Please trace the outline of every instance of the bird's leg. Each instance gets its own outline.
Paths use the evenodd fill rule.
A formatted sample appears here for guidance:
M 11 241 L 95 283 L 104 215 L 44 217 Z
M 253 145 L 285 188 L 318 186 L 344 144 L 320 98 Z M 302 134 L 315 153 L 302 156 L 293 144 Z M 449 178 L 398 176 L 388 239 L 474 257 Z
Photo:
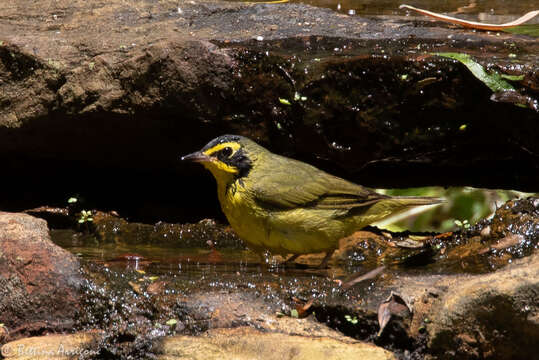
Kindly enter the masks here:
M 300 255 L 301 254 L 295 254 L 293 255 L 284 261 L 283 264 L 289 264 L 295 261 Z
M 328 267 L 328 263 L 332 256 L 335 250 L 334 248 L 333 250 L 327 251 L 325 256 L 322 261 L 318 267 L 320 269 L 324 269 Z

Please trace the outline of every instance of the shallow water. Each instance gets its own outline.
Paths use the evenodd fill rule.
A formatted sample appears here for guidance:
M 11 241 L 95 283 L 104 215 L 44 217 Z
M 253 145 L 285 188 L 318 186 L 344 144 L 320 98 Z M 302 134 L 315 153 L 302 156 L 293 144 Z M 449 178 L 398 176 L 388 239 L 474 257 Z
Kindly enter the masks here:
M 135 272 L 147 276 L 158 276 L 165 275 L 187 280 L 205 278 L 220 281 L 237 281 L 238 276 L 247 277 L 253 276 L 260 280 L 260 276 L 273 281 L 275 276 L 281 279 L 297 278 L 310 279 L 318 278 L 346 280 L 364 274 L 382 265 L 385 266 L 384 274 L 392 276 L 406 275 L 430 275 L 472 273 L 487 273 L 503 266 L 509 261 L 508 254 L 499 254 L 479 253 L 478 249 L 483 246 L 473 242 L 467 244 L 450 246 L 448 251 L 438 253 L 428 248 L 420 249 L 408 249 L 387 247 L 365 237 L 363 245 L 358 243 L 356 250 L 346 252 L 345 261 L 341 259 L 332 263 L 328 269 L 316 269 L 320 259 L 310 256 L 299 258 L 298 263 L 284 266 L 281 257 L 266 256 L 265 264 L 261 264 L 261 258 L 255 253 L 246 249 L 214 246 L 200 247 L 179 245 L 182 241 L 161 244 L 149 241 L 138 243 L 122 242 L 121 238 L 116 242 L 102 242 L 92 234 L 76 232 L 72 230 L 51 230 L 52 241 L 79 257 L 83 264 L 96 264 L 120 272 Z M 394 237 L 393 241 L 400 240 Z

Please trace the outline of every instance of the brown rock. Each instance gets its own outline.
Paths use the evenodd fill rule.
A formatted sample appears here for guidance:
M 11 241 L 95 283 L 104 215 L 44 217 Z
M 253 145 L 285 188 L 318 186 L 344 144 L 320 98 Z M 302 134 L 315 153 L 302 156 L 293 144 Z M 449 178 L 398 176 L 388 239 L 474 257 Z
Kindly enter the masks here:
M 210 0 L 173 2 L 163 1 L 130 2 L 123 0 L 93 2 L 78 0 L 35 2 L 15 0 L 1 2 L 0 43 L 0 157 L 9 185 L 0 189 L 0 208 L 16 210 L 37 206 L 59 198 L 75 183 L 99 207 L 113 207 L 133 218 L 146 217 L 146 222 L 178 220 L 182 216 L 190 221 L 218 214 L 214 192 L 208 192 L 213 180 L 197 166 L 177 165 L 178 155 L 189 153 L 220 133 L 240 133 L 258 140 L 276 152 L 298 158 L 367 186 L 392 187 L 469 184 L 477 186 L 538 191 L 538 173 L 532 165 L 538 152 L 537 111 L 490 100 L 492 92 L 462 64 L 428 55 L 437 51 L 472 52 L 477 61 L 495 71 L 523 77 L 518 89 L 535 98 L 539 81 L 536 57 L 539 48 L 534 38 L 501 33 L 493 34 L 423 24 L 397 18 L 376 20 L 337 14 L 328 10 L 296 4 L 292 7 Z M 94 187 L 105 172 L 121 186 Z M 37 168 L 58 175 L 52 180 L 33 176 Z M 279 98 L 291 99 L 293 106 L 281 105 Z M 519 49 L 518 63 L 507 56 Z M 18 188 L 29 194 L 22 201 Z M 518 123 L 507 122 L 507 118 L 519 118 Z M 478 136 L 484 142 L 477 147 Z M 459 126 L 469 124 L 464 132 Z
M 161 345 L 162 355 L 158 358 L 163 360 L 182 359 L 252 359 L 292 359 L 296 360 L 305 359 L 322 359 L 326 360 L 341 359 L 355 359 L 384 360 L 395 359 L 393 354 L 381 348 L 354 340 L 344 341 L 322 337 L 308 337 L 289 335 L 277 333 L 266 333 L 247 327 L 232 329 L 219 329 L 211 330 L 199 337 L 183 336 L 172 337 L 164 339 Z
M 5 358 L 21 360 L 25 359 L 32 360 L 42 360 L 53 359 L 57 360 L 85 358 L 98 353 L 97 348 L 97 341 L 99 338 L 99 332 L 86 332 L 67 335 L 54 335 L 25 338 L 10 342 L 2 346 L 0 352 Z
M 48 330 L 70 328 L 75 314 L 78 308 L 79 290 L 82 279 L 79 273 L 79 264 L 76 257 L 52 243 L 50 239 L 46 221 L 24 214 L 0 212 L 0 322 L 8 328 L 11 339 L 25 333 L 41 333 Z
M 429 317 L 431 321 L 427 328 L 430 335 L 430 348 L 441 359 L 466 358 L 515 359 L 534 358 L 539 340 L 539 324 L 536 319 L 539 313 L 537 298 L 539 291 L 539 254 L 535 254 L 503 269 L 490 274 L 480 276 L 447 278 L 438 283 L 437 286 L 447 285 L 442 298 L 434 303 Z

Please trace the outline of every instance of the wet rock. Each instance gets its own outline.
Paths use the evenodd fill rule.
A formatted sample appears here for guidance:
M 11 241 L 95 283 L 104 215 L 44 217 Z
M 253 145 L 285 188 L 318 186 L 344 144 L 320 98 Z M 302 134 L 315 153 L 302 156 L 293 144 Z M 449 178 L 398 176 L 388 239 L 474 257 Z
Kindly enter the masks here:
M 178 336 L 164 339 L 161 344 L 161 355 L 158 359 L 169 360 L 186 358 L 197 359 L 246 359 L 253 358 L 276 359 L 343 359 L 358 358 L 387 360 L 396 358 L 393 354 L 375 346 L 343 338 L 339 340 L 322 337 L 309 337 L 259 331 L 249 327 L 240 327 L 242 328 L 212 330 L 199 337 Z
M 509 235 L 521 235 L 529 243 L 521 245 L 532 245 L 539 241 L 539 198 L 533 197 L 522 199 L 515 199 L 506 203 L 496 211 L 491 223 L 489 236 L 495 238 L 503 238 Z
M 70 329 L 73 325 L 73 320 L 79 308 L 80 287 L 82 282 L 78 261 L 74 255 L 52 243 L 50 239 L 46 221 L 24 214 L 0 212 L 0 320 L 8 329 L 10 337 L 15 338 L 25 334 L 40 334 L 48 331 Z
M 442 358 L 465 356 L 474 357 L 508 354 L 512 343 L 517 344 L 523 358 L 537 339 L 537 308 L 533 297 L 537 292 L 538 258 L 533 246 L 526 246 L 524 251 L 511 251 L 527 241 L 537 241 L 533 229 L 537 216 L 534 210 L 535 198 L 509 202 L 500 208 L 498 215 L 514 222 L 513 228 L 506 222 L 501 233 L 500 219 L 485 220 L 465 230 L 447 234 L 427 234 L 397 233 L 369 228 L 344 240 L 329 269 L 323 270 L 313 268 L 319 261 L 318 255 L 300 257 L 296 266 L 280 266 L 277 261 L 263 267 L 242 248 L 215 246 L 203 248 L 195 240 L 200 234 L 187 241 L 196 248 L 166 245 L 178 239 L 161 239 L 148 248 L 142 239 L 157 229 L 127 222 L 117 217 L 100 219 L 100 214 L 96 213 L 97 228 L 104 224 L 102 236 L 110 241 L 68 246 L 81 254 L 85 262 L 84 312 L 77 318 L 76 329 L 99 328 L 107 334 L 102 344 L 102 351 L 118 357 L 129 357 L 138 354 L 154 355 L 162 337 L 177 335 L 211 337 L 216 329 L 252 328 L 265 333 L 301 337 L 308 342 L 314 337 L 346 342 L 342 334 L 352 339 L 372 342 L 402 357 L 421 358 L 427 355 Z M 140 241 L 125 242 L 107 233 L 117 226 L 135 239 L 140 229 Z M 209 353 L 221 354 L 228 345 L 200 339 Z M 197 229 L 219 229 L 211 224 L 193 224 L 192 233 Z M 149 251 L 141 256 L 116 254 L 132 250 Z M 178 356 L 163 350 L 161 356 Z M 161 223 L 163 229 L 179 229 Z M 198 340 L 182 337 L 181 342 Z M 374 268 L 374 275 L 365 277 Z M 174 238 L 181 234 L 173 231 Z
M 486 69 L 523 77 L 516 90 L 531 98 L 537 99 L 537 40 L 504 33 L 475 32 L 395 18 L 373 19 L 349 16 L 301 4 L 259 4 L 208 0 L 182 1 L 173 7 L 167 2 L 146 2 L 136 6 L 121 0 L 112 0 L 96 5 L 81 1 L 58 0 L 52 5 L 29 5 L 25 0 L 14 0 L 13 5 L 0 4 L 0 12 L 10 19 L 0 25 L 0 74 L 0 160 L 4 166 L 6 186 L 0 189 L 0 207 L 4 209 L 26 209 L 47 204 L 61 206 L 67 193 L 80 193 L 96 204 L 90 208 L 118 209 L 122 216 L 151 223 L 159 220 L 195 222 L 204 217 L 219 216 L 213 179 L 196 166 L 177 164 L 179 156 L 193 151 L 220 133 L 240 133 L 251 137 L 278 153 L 289 155 L 368 186 L 387 187 L 419 186 L 424 184 L 489 186 L 536 191 L 538 182 L 536 111 L 490 100 L 491 91 L 458 62 L 437 57 L 433 53 L 447 51 L 472 53 Z M 33 175 L 39 171 L 53 175 L 41 179 Z M 278 98 L 287 99 L 290 105 L 282 104 Z M 518 124 L 506 119 L 519 118 Z
M 430 336 L 429 349 L 440 359 L 452 359 L 456 357 L 464 359 L 496 359 L 535 358 L 539 336 L 539 324 L 537 320 L 539 309 L 537 298 L 539 291 L 539 255 L 535 254 L 527 258 L 516 261 L 503 270 L 499 270 L 491 274 L 443 281 L 439 285 L 446 284 L 446 289 L 439 296 L 430 312 L 430 321 L 427 327 Z
M 129 222 L 119 217 L 109 213 L 97 212 L 94 216 L 93 225 L 93 229 L 99 241 L 106 242 L 122 243 L 132 245 L 139 244 L 184 247 L 182 248 L 208 247 L 208 242 L 220 248 L 229 248 L 242 249 L 244 247 L 241 241 L 235 234 L 230 227 L 219 224 L 215 220 L 206 219 L 202 220 L 195 224 L 173 224 L 162 222 L 152 225 Z
M 90 332 L 78 333 L 67 335 L 53 335 L 25 338 L 7 343 L 1 347 L 0 352 L 4 358 L 8 359 L 27 360 L 42 360 L 53 359 L 57 360 L 82 359 L 93 358 L 100 353 L 98 344 L 102 335 L 99 331 Z

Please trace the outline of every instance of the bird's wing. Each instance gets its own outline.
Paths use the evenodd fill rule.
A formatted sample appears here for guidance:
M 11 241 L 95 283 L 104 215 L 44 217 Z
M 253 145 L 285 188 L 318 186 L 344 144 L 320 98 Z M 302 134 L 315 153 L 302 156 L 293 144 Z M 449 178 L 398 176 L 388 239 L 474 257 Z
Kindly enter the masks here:
M 350 210 L 354 208 L 370 205 L 387 197 L 361 186 L 331 175 L 302 162 L 286 159 L 286 166 L 278 167 L 274 166 L 270 169 L 266 169 L 260 172 L 260 178 L 252 177 L 251 191 L 256 201 L 266 207 L 270 207 L 276 210 L 286 210 L 301 207 L 333 210 Z

